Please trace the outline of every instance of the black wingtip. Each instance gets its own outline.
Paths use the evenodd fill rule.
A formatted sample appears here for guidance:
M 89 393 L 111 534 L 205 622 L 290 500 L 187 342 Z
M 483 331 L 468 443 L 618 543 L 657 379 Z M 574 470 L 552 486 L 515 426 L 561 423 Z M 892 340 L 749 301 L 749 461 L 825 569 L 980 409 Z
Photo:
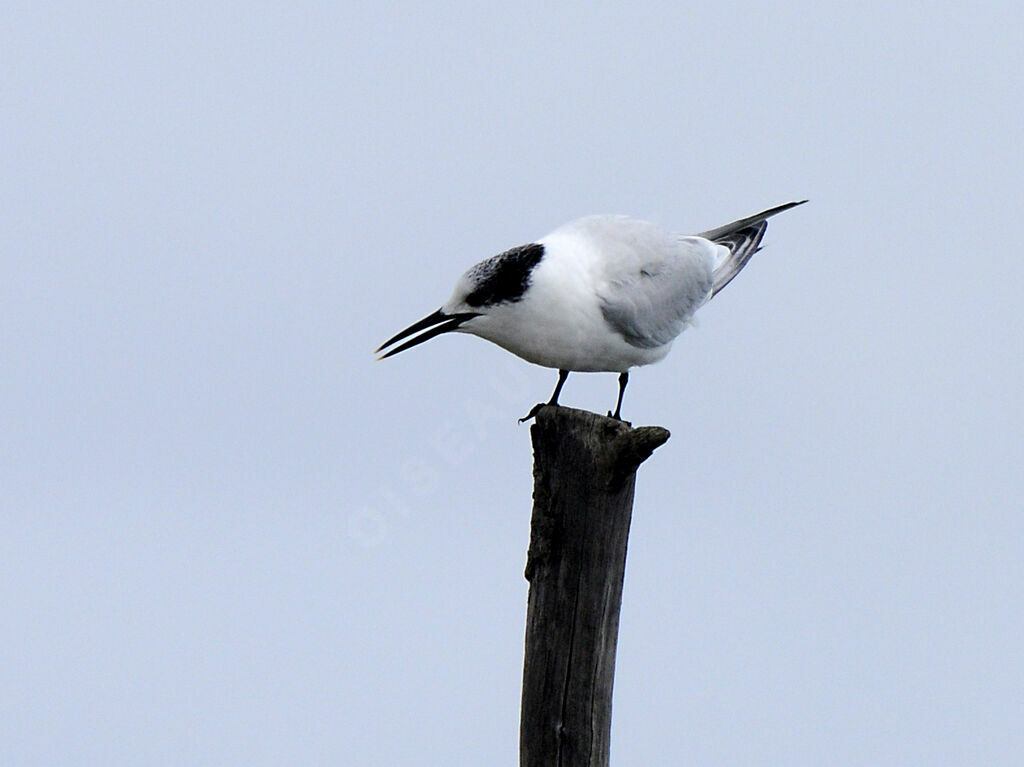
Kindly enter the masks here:
M 754 215 L 734 221 L 716 228 L 702 232 L 698 236 L 715 241 L 722 237 L 727 236 L 744 228 L 758 224 L 780 213 L 808 202 L 808 199 L 794 201 L 764 210 Z
M 803 200 L 793 201 L 766 210 L 759 214 L 758 217 L 765 219 L 809 202 L 808 198 Z

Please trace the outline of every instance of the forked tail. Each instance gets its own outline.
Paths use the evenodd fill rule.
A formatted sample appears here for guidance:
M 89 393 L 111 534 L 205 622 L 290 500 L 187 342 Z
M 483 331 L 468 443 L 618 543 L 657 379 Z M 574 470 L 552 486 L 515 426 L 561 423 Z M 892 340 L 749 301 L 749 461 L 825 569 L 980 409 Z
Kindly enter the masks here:
M 759 246 L 767 228 L 767 219 L 777 214 L 807 202 L 803 200 L 781 205 L 702 233 L 698 236 L 703 237 L 729 249 L 729 254 L 713 271 L 713 280 L 712 297 L 724 288 L 744 267 L 750 259 L 760 248 Z

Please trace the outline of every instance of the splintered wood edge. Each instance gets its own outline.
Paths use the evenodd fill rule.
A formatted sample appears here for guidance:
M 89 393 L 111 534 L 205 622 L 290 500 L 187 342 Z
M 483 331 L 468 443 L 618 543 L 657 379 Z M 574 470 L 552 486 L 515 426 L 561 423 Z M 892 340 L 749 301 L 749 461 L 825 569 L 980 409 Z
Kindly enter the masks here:
M 608 456 L 609 489 L 614 491 L 619 489 L 627 479 L 631 477 L 642 463 L 652 455 L 653 451 L 665 443 L 670 438 L 670 433 L 666 428 L 655 426 L 636 427 L 620 434 L 615 438 Z

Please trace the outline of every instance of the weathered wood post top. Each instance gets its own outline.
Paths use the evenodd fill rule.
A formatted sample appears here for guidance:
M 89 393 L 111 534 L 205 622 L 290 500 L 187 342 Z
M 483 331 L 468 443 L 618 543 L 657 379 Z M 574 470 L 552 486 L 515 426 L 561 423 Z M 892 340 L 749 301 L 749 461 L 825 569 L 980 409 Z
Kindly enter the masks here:
M 627 423 L 585 411 L 549 405 L 538 410 L 531 432 L 534 450 L 534 502 L 526 574 L 529 584 L 520 739 L 520 767 L 604 767 L 608 765 L 612 691 L 620 607 L 636 469 L 670 434 L 661 427 L 632 428 Z

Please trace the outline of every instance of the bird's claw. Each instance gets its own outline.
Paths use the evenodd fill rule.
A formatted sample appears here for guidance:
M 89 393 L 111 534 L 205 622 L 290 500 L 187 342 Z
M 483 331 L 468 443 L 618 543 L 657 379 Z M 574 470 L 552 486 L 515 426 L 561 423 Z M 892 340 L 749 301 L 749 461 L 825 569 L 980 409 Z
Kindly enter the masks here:
M 520 424 L 535 418 L 535 417 L 541 408 L 546 406 L 550 403 L 537 403 L 524 417 L 517 419 Z
M 608 410 L 607 417 L 617 421 L 627 426 L 631 426 L 633 422 L 625 421 L 619 413 L 613 413 Z

